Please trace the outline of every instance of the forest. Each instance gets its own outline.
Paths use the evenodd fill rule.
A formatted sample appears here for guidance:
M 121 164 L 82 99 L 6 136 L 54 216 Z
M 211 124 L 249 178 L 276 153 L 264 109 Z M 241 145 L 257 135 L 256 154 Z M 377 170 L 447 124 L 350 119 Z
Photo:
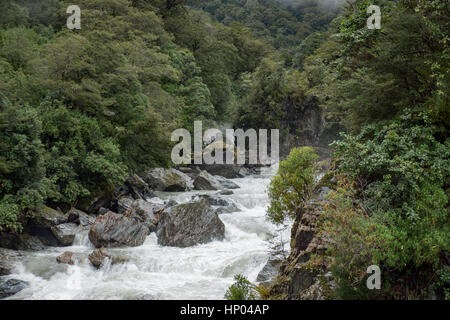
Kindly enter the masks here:
M 161 167 L 171 167 L 171 132 L 179 127 L 193 131 L 194 120 L 202 120 L 204 127 L 258 129 L 279 128 L 287 150 L 278 172 L 270 184 L 267 218 L 275 224 L 298 219 L 317 189 L 325 186 L 330 190 L 322 207 L 317 232 L 331 240 L 326 251 L 313 254 L 308 266 L 320 274 L 330 271 L 334 280 L 325 297 L 331 299 L 450 299 L 450 223 L 449 218 L 450 176 L 450 67 L 450 2 L 442 0 L 279 1 L 275 0 L 76 0 L 82 11 L 81 30 L 70 30 L 66 27 L 68 0 L 1 0 L 0 5 L 0 233 L 21 234 L 41 206 L 63 211 L 78 208 L 123 184 L 130 176 Z M 269 289 L 254 286 L 241 277 L 227 293 L 228 297 L 280 299 L 288 298 L 280 285 L 281 275 Z M 369 290 L 366 286 L 366 270 L 371 264 L 383 268 L 382 290 Z M 379 5 L 382 13 L 382 29 L 367 29 L 367 8 L 370 4 Z M 319 114 L 320 132 L 306 132 L 311 125 L 302 123 L 302 116 L 311 110 Z M 318 183 L 314 177 L 320 172 L 318 161 L 325 159 L 329 162 L 327 171 Z

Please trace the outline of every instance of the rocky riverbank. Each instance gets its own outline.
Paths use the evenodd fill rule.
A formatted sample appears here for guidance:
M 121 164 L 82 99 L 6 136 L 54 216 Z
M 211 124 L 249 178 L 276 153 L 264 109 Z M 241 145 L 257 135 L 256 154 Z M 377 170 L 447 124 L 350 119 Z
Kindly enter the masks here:
M 22 234 L 8 233 L 0 233 L 0 275 L 5 276 L 13 272 L 15 266 L 22 258 L 21 250 L 38 251 L 53 247 L 65 247 L 72 246 L 77 235 L 84 232 L 88 234 L 88 238 L 94 249 L 86 258 L 75 252 L 67 251 L 55 257 L 55 263 L 74 265 L 87 258 L 93 267 L 99 268 L 107 263 L 118 264 L 128 261 L 127 257 L 110 253 L 106 248 L 122 248 L 141 246 L 150 234 L 154 232 L 159 245 L 185 248 L 214 241 L 222 241 L 225 236 L 225 226 L 219 215 L 241 210 L 229 196 L 240 186 L 223 176 L 213 175 L 198 167 L 186 167 L 176 169 L 166 169 L 158 168 L 150 171 L 143 177 L 133 176 L 122 186 L 115 189 L 113 193 L 98 197 L 87 204 L 85 203 L 64 213 L 47 207 L 39 210 L 33 219 L 28 221 Z M 155 203 L 150 200 L 155 192 L 195 192 L 209 190 L 210 194 L 193 195 L 191 200 L 180 204 L 173 200 Z M 7 279 L 0 284 L 2 297 L 10 296 L 25 288 L 28 284 L 15 279 Z M 252 172 L 252 169 L 240 168 L 229 166 L 229 172 L 220 172 L 230 177 L 241 177 Z

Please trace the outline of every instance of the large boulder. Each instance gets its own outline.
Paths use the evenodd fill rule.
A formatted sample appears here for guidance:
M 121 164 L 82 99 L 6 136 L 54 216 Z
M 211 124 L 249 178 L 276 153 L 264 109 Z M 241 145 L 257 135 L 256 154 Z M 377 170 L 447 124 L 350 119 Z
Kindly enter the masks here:
M 188 191 L 193 189 L 194 187 L 192 179 L 187 175 L 178 170 L 172 168 L 170 169 L 156 168 L 147 173 L 145 180 L 148 184 L 153 190 L 162 191 L 174 192 L 181 191 Z
M 161 212 L 164 210 L 164 206 L 159 204 L 151 203 L 141 199 L 135 201 L 132 205 L 130 209 L 125 216 L 132 218 L 145 225 L 149 230 L 149 232 L 155 232 L 157 226 Z
M 194 189 L 197 190 L 217 190 L 221 189 L 221 185 L 217 179 L 206 171 L 201 171 L 199 175 L 195 178 L 193 183 L 194 185 Z
M 0 276 L 9 275 L 7 274 L 13 273 L 12 272 L 15 267 L 16 263 L 18 263 L 22 257 L 22 255 L 17 251 L 1 248 L 0 249 Z
M 214 240 L 223 240 L 225 232 L 225 226 L 218 216 L 215 210 L 205 199 L 201 200 L 182 204 L 166 209 L 161 215 L 157 232 L 158 244 L 166 246 L 187 247 L 210 242 Z
M 59 242 L 60 246 L 68 246 L 72 245 L 76 235 L 79 231 L 80 229 L 76 223 L 63 223 L 65 224 L 60 224 L 51 228 L 53 234 Z
M 16 294 L 24 289 L 28 286 L 28 282 L 23 281 L 21 280 L 13 279 L 9 279 L 7 280 L 0 280 L 0 299 L 3 299 Z
M 0 247 L 5 248 L 16 250 L 38 251 L 45 249 L 45 246 L 41 240 L 37 236 L 33 236 L 29 234 L 21 234 L 10 232 L 0 232 Z
M 92 265 L 96 268 L 100 268 L 104 265 L 106 261 L 110 260 L 112 265 L 129 261 L 129 259 L 125 257 L 116 256 L 112 256 L 105 248 L 95 249 L 91 254 L 89 254 L 88 258 Z
M 42 207 L 35 211 L 33 218 L 29 221 L 26 227 L 25 232 L 30 235 L 38 238 L 44 244 L 50 246 L 58 246 L 63 245 L 58 239 L 55 235 L 52 229 L 54 227 L 64 223 L 67 221 L 67 216 L 60 212 L 50 208 L 46 207 Z
M 149 229 L 143 224 L 135 219 L 120 214 L 109 212 L 106 214 L 98 217 L 89 232 L 89 238 L 90 240 L 96 248 L 105 247 L 118 247 L 129 246 L 133 247 L 142 245 L 149 233 Z
M 76 257 L 73 252 L 67 251 L 65 252 L 57 257 L 56 256 L 56 261 L 59 263 L 74 265 L 76 261 Z

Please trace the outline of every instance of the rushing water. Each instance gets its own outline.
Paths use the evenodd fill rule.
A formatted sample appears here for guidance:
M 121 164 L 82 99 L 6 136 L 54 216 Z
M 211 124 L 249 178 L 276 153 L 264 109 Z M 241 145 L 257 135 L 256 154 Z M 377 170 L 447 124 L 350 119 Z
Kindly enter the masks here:
M 268 201 L 266 190 L 270 180 L 270 176 L 254 176 L 233 180 L 242 188 L 234 190 L 234 195 L 228 196 L 235 200 L 242 211 L 228 214 L 221 214 L 220 218 L 225 223 L 225 240 L 187 248 L 162 247 L 158 245 L 155 233 L 150 234 L 143 246 L 132 248 L 107 249 L 112 253 L 128 257 L 130 262 L 111 266 L 107 264 L 98 270 L 91 266 L 87 256 L 94 249 L 87 236 L 87 231 L 77 235 L 74 245 L 70 247 L 52 248 L 37 252 L 26 252 L 24 260 L 10 277 L 29 282 L 30 286 L 8 299 L 223 299 L 227 288 L 231 285 L 235 274 L 242 274 L 248 277 L 250 281 L 255 281 L 258 274 L 269 258 L 268 240 L 276 234 L 276 227 L 265 220 L 265 211 Z M 158 197 L 163 200 L 174 199 L 179 202 L 189 201 L 194 194 L 215 192 L 159 193 Z M 76 265 L 57 264 L 55 258 L 65 251 L 73 251 L 78 259 Z

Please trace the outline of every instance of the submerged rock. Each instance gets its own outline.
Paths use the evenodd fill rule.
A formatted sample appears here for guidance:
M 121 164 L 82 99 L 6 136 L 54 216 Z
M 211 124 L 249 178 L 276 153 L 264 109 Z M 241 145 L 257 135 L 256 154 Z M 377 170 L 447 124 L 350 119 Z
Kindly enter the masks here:
M 149 233 L 149 229 L 143 224 L 135 219 L 120 214 L 109 212 L 106 214 L 98 217 L 89 232 L 89 238 L 90 240 L 96 248 L 105 247 L 139 246 L 143 244 L 146 238 Z
M 0 276 L 8 275 L 8 274 L 12 273 L 13 269 L 15 268 L 15 264 L 19 262 L 22 257 L 22 254 L 18 251 L 1 248 L 0 249 Z
M 110 255 L 110 253 L 104 248 L 94 250 L 91 254 L 89 254 L 88 258 L 91 263 L 95 268 L 99 268 L 103 266 L 108 259 L 111 261 L 111 264 L 115 264 L 122 263 L 129 261 L 129 259 L 125 257 L 115 256 Z
M 210 242 L 216 240 L 224 240 L 225 226 L 218 216 L 215 209 L 206 200 L 202 200 L 181 204 L 168 209 L 161 214 L 157 232 L 158 244 L 166 246 L 187 247 Z
M 148 184 L 153 190 L 162 191 L 175 192 L 188 191 L 193 189 L 194 187 L 192 179 L 187 175 L 178 170 L 172 168 L 170 169 L 156 168 L 146 174 L 145 180 Z
M 28 282 L 27 282 L 20 280 L 14 279 L 10 279 L 8 280 L 0 280 L 0 299 L 3 299 L 16 294 L 24 289 L 28 286 Z
M 66 264 L 73 265 L 75 264 L 76 258 L 73 252 L 67 251 L 65 252 L 56 258 L 57 262 Z

